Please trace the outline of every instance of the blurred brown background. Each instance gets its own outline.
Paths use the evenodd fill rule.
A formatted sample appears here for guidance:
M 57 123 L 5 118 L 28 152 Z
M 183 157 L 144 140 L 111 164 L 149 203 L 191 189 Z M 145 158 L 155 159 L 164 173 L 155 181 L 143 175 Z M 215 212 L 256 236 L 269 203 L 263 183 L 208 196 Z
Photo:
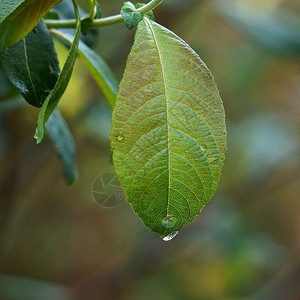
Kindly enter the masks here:
M 194 222 L 182 229 L 173 241 L 166 243 L 157 235 L 148 231 L 126 202 L 113 209 L 101 208 L 93 199 L 91 192 L 93 181 L 102 173 L 111 171 L 109 140 L 110 122 L 110 110 L 102 94 L 82 63 L 78 61 L 70 84 L 59 105 L 73 132 L 77 148 L 80 178 L 72 187 L 67 187 L 61 173 L 62 167 L 49 140 L 37 147 L 33 138 L 39 109 L 24 104 L 0 72 L 0 271 L 0 299 L 144 299 L 300 299 L 300 67 L 300 39 L 299 30 L 300 2 L 296 0 L 167 0 L 155 10 L 156 20 L 182 37 L 197 51 L 213 73 L 223 99 L 227 116 L 228 146 L 224 169 L 218 191 Z M 122 24 L 101 28 L 95 47 L 107 61 L 120 80 L 134 36 Z M 104 16 L 118 13 L 123 1 L 100 0 Z M 61 45 L 56 44 L 61 63 L 68 53 Z

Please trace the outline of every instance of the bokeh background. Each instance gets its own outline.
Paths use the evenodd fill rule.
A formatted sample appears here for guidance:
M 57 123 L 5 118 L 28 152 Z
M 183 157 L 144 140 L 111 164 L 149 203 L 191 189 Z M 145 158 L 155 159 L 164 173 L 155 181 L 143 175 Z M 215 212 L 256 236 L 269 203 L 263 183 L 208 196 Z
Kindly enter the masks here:
M 143 226 L 140 220 L 125 201 L 113 209 L 102 208 L 94 201 L 91 192 L 93 182 L 100 174 L 111 171 L 109 137 L 111 112 L 103 96 L 82 62 L 78 60 L 69 86 L 61 101 L 61 111 L 71 128 L 77 147 L 77 159 L 80 175 L 79 181 L 69 188 L 62 177 L 62 167 L 49 140 L 36 147 L 33 137 L 39 109 L 29 106 L 8 83 L 2 71 L 0 79 L 0 300 L 71 299 L 276 299 L 293 300 L 300 299 L 300 65 L 300 2 L 296 0 L 167 0 L 155 10 L 156 20 L 182 37 L 197 51 L 213 73 L 223 99 L 227 117 L 228 147 L 223 174 L 217 192 L 195 221 L 182 229 L 174 240 L 166 242 Z M 107 61 L 120 80 L 134 36 L 122 24 L 101 28 L 94 47 Z M 123 0 L 100 0 L 103 16 L 119 13 Z M 67 54 L 67 49 L 56 43 L 57 50 L 62 64 Z

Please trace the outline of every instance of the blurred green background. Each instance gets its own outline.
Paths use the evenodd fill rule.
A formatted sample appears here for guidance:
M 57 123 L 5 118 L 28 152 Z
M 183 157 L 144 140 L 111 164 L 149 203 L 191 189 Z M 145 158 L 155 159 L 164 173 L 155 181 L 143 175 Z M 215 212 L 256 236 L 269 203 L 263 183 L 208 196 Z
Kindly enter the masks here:
M 64 182 L 61 165 L 50 142 L 36 146 L 33 136 L 39 110 L 26 104 L 10 86 L 1 70 L 0 75 L 0 219 L 0 299 L 42 299 L 276 299 L 293 300 L 300 299 L 300 54 L 300 2 L 296 0 L 167 0 L 155 10 L 156 20 L 176 33 L 189 43 L 206 63 L 214 75 L 224 102 L 227 117 L 228 147 L 223 174 L 216 194 L 194 222 L 182 229 L 174 240 L 166 243 L 156 234 L 148 231 L 126 201 L 114 209 L 101 208 L 93 199 L 91 192 L 93 182 L 100 174 L 111 171 L 109 137 L 111 112 L 102 94 L 82 63 L 78 60 L 69 86 L 61 101 L 60 107 L 74 134 L 80 178 L 73 186 L 69 187 Z M 124 23 L 101 29 L 95 48 L 107 61 L 120 80 L 134 35 L 126 29 Z M 104 16 L 118 13 L 123 1 L 99 0 Z M 67 55 L 67 49 L 56 43 L 61 64 Z

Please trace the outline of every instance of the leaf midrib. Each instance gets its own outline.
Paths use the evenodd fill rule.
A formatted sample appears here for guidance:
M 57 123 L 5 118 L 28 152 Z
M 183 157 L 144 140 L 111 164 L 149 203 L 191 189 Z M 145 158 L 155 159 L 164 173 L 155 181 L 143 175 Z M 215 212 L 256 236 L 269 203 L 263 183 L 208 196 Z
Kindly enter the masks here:
M 36 99 L 36 104 L 38 105 L 39 103 L 38 98 L 33 81 L 31 76 L 31 72 L 29 66 L 27 53 L 26 38 L 23 39 L 24 52 L 25 62 L 26 68 L 31 85 Z
M 169 115 L 169 108 L 168 101 L 167 88 L 165 76 L 165 72 L 164 68 L 161 54 L 159 46 L 152 26 L 151 23 L 147 17 L 144 17 L 144 22 L 148 25 L 151 32 L 158 55 L 159 61 L 161 67 L 162 73 L 162 79 L 164 86 L 164 92 L 166 100 L 166 117 L 167 135 L 167 139 L 168 159 L 168 189 L 167 210 L 167 215 L 169 215 L 170 197 L 171 180 L 170 171 L 170 136 Z

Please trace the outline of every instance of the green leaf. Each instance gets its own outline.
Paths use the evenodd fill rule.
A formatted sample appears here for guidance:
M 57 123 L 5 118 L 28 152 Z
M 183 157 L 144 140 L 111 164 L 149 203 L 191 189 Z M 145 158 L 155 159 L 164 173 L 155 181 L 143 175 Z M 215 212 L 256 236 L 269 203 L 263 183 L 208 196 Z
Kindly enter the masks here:
M 7 75 L 3 69 L 3 68 L 0 62 L 0 80 L 1 84 L 0 93 L 0 103 L 19 94 L 18 90 L 15 89 L 15 88 L 8 79 Z
M 128 29 L 131 30 L 133 29 L 135 25 L 136 25 L 142 20 L 143 16 L 143 14 L 142 13 L 137 11 L 135 5 L 130 2 L 124 2 L 124 4 L 121 10 L 121 14 L 124 20 L 124 22 Z
M 128 58 L 123 78 L 121 82 L 116 104 L 112 115 L 111 144 L 114 166 L 126 194 L 127 200 L 149 229 L 158 233 L 168 240 L 175 236 L 177 231 L 196 217 L 215 192 L 222 169 L 226 144 L 225 113 L 219 93 L 211 73 L 196 53 L 181 39 L 172 32 L 151 20 L 145 18 L 138 25 L 134 44 Z
M 113 109 L 116 102 L 116 97 L 118 90 L 118 82 L 111 70 L 104 60 L 100 55 L 80 41 L 78 52 L 81 59 L 86 65 L 88 69 L 102 91 L 108 102 Z
M 17 42 L 29 33 L 38 23 L 45 13 L 62 0 L 0 0 L 0 51 L 12 45 Z
M 58 158 L 62 161 L 64 170 L 63 173 L 68 184 L 72 184 L 76 181 L 78 177 L 78 173 L 76 163 L 76 157 L 75 144 L 71 133 L 68 125 L 61 115 L 57 109 L 51 114 L 49 119 L 46 124 L 46 129 L 49 136 L 53 143 L 57 153 Z
M 41 21 L 34 29 L 33 31 L 20 41 L 6 49 L 0 53 L 0 62 L 8 76 L 9 79 L 20 92 L 28 103 L 37 107 L 41 107 L 44 101 L 54 87 L 60 72 L 58 60 L 51 36 L 43 21 Z
M 73 2 L 76 18 L 77 23 L 76 24 L 76 31 L 73 42 L 70 48 L 69 54 L 64 65 L 61 73 L 53 89 L 44 102 L 38 117 L 38 124 L 35 136 L 37 143 L 41 143 L 45 137 L 45 130 L 44 126 L 53 111 L 54 111 L 68 84 L 72 74 L 74 64 L 76 60 L 77 50 L 79 42 L 80 30 L 80 21 L 78 12 L 78 8 L 77 4 L 75 0 Z
M 99 86 L 111 107 L 113 108 L 116 102 L 116 97 L 118 90 L 118 82 L 114 75 L 109 67 L 100 55 L 90 48 L 82 41 L 80 41 L 78 49 L 78 54 L 81 59 L 85 64 L 93 77 Z M 56 34 L 66 42 L 70 44 L 72 40 L 72 35 L 66 33 L 66 34 L 57 31 L 53 31 L 54 34 Z

